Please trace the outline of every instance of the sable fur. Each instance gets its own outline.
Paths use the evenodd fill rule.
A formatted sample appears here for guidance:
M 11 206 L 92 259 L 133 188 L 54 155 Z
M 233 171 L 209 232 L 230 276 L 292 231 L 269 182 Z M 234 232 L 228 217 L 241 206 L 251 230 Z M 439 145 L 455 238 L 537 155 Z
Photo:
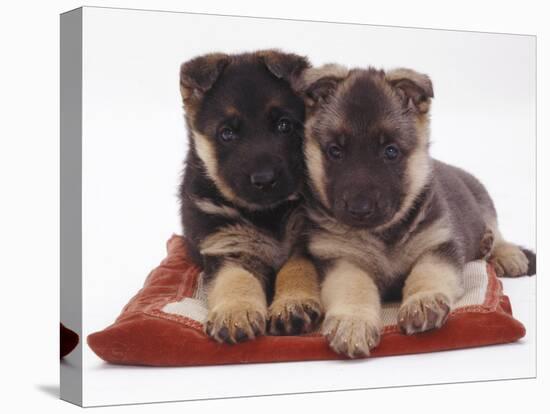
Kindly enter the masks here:
M 231 55 L 216 53 L 201 56 L 184 63 L 181 68 L 180 84 L 189 136 L 189 148 L 180 192 L 182 221 L 190 257 L 203 268 L 208 290 L 209 315 L 205 330 L 216 340 L 235 343 L 264 333 L 269 315 L 267 306 L 271 297 L 276 273 L 296 250 L 295 246 L 301 227 L 301 193 L 303 185 L 304 168 L 301 150 L 303 138 L 304 104 L 292 87 L 301 73 L 309 64 L 305 57 L 273 50 Z M 278 128 L 283 119 L 292 127 L 283 133 Z M 225 140 L 224 130 L 231 130 L 231 140 Z M 278 294 L 284 299 L 285 293 Z
M 369 297 L 404 297 L 398 323 L 405 333 L 415 333 L 442 326 L 455 300 L 462 294 L 462 270 L 466 262 L 486 257 L 493 261 L 500 275 L 515 276 L 534 271 L 534 253 L 526 254 L 517 246 L 504 240 L 498 230 L 495 207 L 481 182 L 467 172 L 429 157 L 429 110 L 434 93 L 430 77 L 408 69 L 399 69 L 387 72 L 371 68 L 345 71 L 336 66 L 326 66 L 310 75 L 306 69 L 299 84 L 308 106 L 304 148 L 310 191 L 307 208 L 309 218 L 308 247 L 324 277 L 321 292 L 326 313 L 323 331 L 333 349 L 350 357 L 366 355 L 377 342 L 374 330 L 379 329 L 377 311 Z M 398 149 L 398 157 L 391 160 L 384 155 L 389 145 Z M 349 277 L 343 277 L 341 269 L 345 269 Z

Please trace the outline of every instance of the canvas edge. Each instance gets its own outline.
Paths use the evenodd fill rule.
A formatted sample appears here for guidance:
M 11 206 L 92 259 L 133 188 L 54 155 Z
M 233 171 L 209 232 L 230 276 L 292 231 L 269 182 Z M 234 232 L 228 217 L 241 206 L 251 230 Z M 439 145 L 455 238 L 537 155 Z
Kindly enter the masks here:
M 82 72 L 83 66 L 82 57 L 83 35 L 83 7 L 60 15 L 60 322 L 82 337 L 82 130 Z M 83 380 L 82 376 L 83 358 L 83 349 L 80 343 L 70 354 L 60 361 L 60 399 L 81 406 L 83 402 Z

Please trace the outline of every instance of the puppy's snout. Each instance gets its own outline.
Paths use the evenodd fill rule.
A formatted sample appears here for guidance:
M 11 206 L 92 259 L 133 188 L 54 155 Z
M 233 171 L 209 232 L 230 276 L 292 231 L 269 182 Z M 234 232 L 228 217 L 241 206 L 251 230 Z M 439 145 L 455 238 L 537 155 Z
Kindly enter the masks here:
M 357 219 L 363 219 L 367 218 L 373 214 L 374 210 L 374 206 L 372 202 L 368 198 L 364 196 L 357 196 L 345 201 L 344 199 L 346 211 L 352 216 Z
M 278 173 L 272 168 L 267 167 L 256 171 L 250 174 L 250 181 L 253 186 L 261 190 L 268 190 L 276 186 Z

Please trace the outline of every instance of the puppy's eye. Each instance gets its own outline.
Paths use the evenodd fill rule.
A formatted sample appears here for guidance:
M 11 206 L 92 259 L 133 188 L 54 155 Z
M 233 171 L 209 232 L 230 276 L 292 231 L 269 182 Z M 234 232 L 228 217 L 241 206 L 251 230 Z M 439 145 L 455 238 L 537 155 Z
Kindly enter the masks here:
M 394 145 L 388 145 L 384 150 L 384 157 L 388 160 L 394 160 L 398 157 L 399 153 L 399 149 Z
M 341 160 L 343 157 L 343 149 L 339 146 L 335 144 L 332 144 L 328 146 L 327 150 L 327 154 L 330 159 L 335 160 Z
M 220 139 L 225 142 L 229 142 L 234 140 L 236 137 L 235 131 L 231 128 L 229 127 L 225 127 L 220 130 L 219 135 Z
M 286 118 L 282 118 L 277 121 L 277 123 L 276 127 L 278 132 L 283 134 L 287 134 L 291 132 L 293 128 L 293 124 L 292 123 L 289 119 Z

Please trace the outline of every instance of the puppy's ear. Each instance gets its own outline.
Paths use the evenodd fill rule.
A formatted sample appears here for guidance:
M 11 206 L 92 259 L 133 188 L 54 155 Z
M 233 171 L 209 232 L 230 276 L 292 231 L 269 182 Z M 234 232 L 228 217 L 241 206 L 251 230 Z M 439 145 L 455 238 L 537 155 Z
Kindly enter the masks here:
M 180 87 L 183 100 L 186 104 L 194 98 L 200 99 L 214 84 L 223 71 L 225 67 L 229 62 L 229 56 L 221 53 L 213 53 L 197 57 L 182 64 L 180 70 Z
M 338 86 L 341 81 L 341 79 L 331 76 L 321 78 L 312 83 L 304 92 L 304 99 L 307 106 L 313 108 L 317 107 L 322 104 L 328 102 L 335 92 Z
M 401 68 L 386 72 L 386 80 L 393 86 L 403 102 L 404 107 L 417 113 L 421 114 L 425 114 L 429 111 L 431 100 L 434 96 L 432 83 L 430 79 L 427 75 L 419 73 L 410 69 Z
M 328 101 L 335 92 L 339 84 L 348 76 L 349 71 L 346 67 L 335 64 L 327 64 L 320 67 L 308 69 L 303 72 L 299 82 L 297 84 L 297 91 L 302 95 L 307 106 L 313 109 Z
M 310 67 L 310 64 L 307 58 L 302 56 L 291 53 L 286 53 L 276 50 L 267 50 L 258 52 L 259 55 L 270 72 L 276 77 L 280 79 L 283 79 L 294 87 L 301 74 L 305 69 Z

